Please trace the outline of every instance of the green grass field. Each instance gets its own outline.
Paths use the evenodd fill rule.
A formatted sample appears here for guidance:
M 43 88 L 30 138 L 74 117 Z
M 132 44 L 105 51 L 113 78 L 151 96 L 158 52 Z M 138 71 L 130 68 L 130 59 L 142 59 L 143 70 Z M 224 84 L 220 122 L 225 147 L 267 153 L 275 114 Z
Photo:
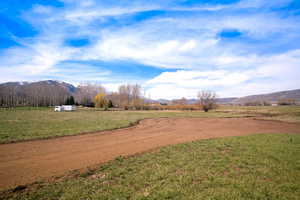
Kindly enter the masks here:
M 245 114 L 239 113 L 234 114 L 230 113 L 214 112 L 205 113 L 201 111 L 121 111 L 101 111 L 93 109 L 80 109 L 74 112 L 55 112 L 51 109 L 41 108 L 43 109 L 27 109 L 5 110 L 0 110 L 0 143 L 14 141 L 53 137 L 58 136 L 79 134 L 80 133 L 107 130 L 126 127 L 142 119 L 148 118 L 171 117 L 236 117 L 245 116 Z
M 177 199 L 192 200 L 199 199 L 230 200 L 234 199 L 239 200 L 297 200 L 300 196 L 300 135 L 292 134 L 269 134 L 264 135 L 256 135 L 204 140 L 165 147 L 142 155 L 126 158 L 120 157 L 108 163 L 83 173 L 74 172 L 70 175 L 58 178 L 60 180 L 53 183 L 38 183 L 22 191 L 16 192 L 7 192 L 0 194 L 0 198 L 5 199 L 28 200 L 41 199 L 50 200 L 59 199 L 63 200 L 96 199 L 100 200 L 117 199 L 121 200 L 126 199 L 155 199 L 159 200 L 170 199 Z
M 200 111 L 101 111 L 93 109 L 80 109 L 74 112 L 54 112 L 53 109 L 47 108 L 32 109 L 28 108 L 20 108 L 13 110 L 0 110 L 0 143 L 24 140 L 48 138 L 59 136 L 80 134 L 80 133 L 114 129 L 119 128 L 126 127 L 142 119 L 148 118 L 171 117 L 236 117 L 255 116 L 259 118 L 279 120 L 294 122 L 300 122 L 300 106 L 256 107 L 238 107 L 228 106 L 226 107 L 221 107 L 217 110 L 211 111 L 207 113 Z
M 260 119 L 277 120 L 289 122 L 298 123 L 300 122 L 300 106 L 224 106 L 219 109 L 220 112 L 228 112 L 234 114 L 245 114 L 258 116 L 256 117 Z

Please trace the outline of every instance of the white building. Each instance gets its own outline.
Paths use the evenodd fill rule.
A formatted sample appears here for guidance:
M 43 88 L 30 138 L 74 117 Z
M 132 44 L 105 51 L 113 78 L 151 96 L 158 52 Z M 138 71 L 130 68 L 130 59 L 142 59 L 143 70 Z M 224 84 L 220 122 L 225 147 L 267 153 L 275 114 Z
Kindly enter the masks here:
M 61 106 L 55 106 L 54 111 L 60 112 L 63 111 L 75 111 L 76 110 L 76 106 L 72 105 L 63 105 Z

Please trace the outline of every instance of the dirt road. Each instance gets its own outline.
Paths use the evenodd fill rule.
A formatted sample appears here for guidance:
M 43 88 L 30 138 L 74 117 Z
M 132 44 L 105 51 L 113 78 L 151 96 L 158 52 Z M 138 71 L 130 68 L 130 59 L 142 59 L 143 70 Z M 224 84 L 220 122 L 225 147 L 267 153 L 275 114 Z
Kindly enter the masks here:
M 243 135 L 255 133 L 300 133 L 300 125 L 273 121 L 265 121 L 241 118 L 237 119 L 220 118 L 216 119 L 210 118 L 180 118 L 176 119 L 165 118 L 161 119 L 149 119 L 141 121 L 137 126 L 113 131 L 107 131 L 91 134 L 64 137 L 46 140 L 41 140 L 18 143 L 0 145 L 0 190 L 11 188 L 18 185 L 27 184 L 45 178 L 57 175 L 61 175 L 71 170 L 84 168 L 93 165 L 111 160 L 120 155 L 130 155 L 149 150 L 157 147 L 200 139 Z

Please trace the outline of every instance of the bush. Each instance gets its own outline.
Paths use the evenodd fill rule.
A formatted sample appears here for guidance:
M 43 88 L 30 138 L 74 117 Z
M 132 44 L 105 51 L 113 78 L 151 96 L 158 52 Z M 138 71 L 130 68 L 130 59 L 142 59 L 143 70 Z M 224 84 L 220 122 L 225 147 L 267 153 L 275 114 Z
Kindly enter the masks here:
M 95 107 L 99 108 L 103 108 L 107 107 L 108 102 L 105 96 L 107 96 L 103 93 L 101 93 L 97 94 L 94 98 L 93 101 L 95 105 Z
M 107 108 L 108 107 L 109 108 L 113 108 L 114 106 L 112 101 L 110 100 L 108 100 Z
M 278 101 L 278 105 L 296 105 L 296 100 L 294 99 L 282 99 Z
M 217 107 L 216 100 L 216 96 L 217 96 L 215 92 L 211 91 L 200 91 L 202 92 L 198 92 L 198 94 L 199 102 L 202 108 L 205 112 L 207 112 L 212 109 L 215 109 Z

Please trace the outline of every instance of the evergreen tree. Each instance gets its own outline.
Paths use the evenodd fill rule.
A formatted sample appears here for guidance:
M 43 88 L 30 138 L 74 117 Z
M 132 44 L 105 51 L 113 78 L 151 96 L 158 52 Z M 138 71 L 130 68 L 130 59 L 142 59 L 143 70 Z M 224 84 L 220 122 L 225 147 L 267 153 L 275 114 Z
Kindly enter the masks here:
M 65 105 L 74 105 L 75 103 L 74 97 L 72 96 L 69 97 L 68 96 L 65 102 Z
M 69 101 L 69 105 L 75 105 L 75 101 L 73 96 L 70 96 Z
M 69 102 L 69 98 L 68 96 L 65 102 L 65 105 L 71 105 L 69 104 L 70 100 Z
M 113 106 L 113 104 L 111 100 L 109 100 L 108 103 L 107 107 L 110 108 L 114 107 Z

